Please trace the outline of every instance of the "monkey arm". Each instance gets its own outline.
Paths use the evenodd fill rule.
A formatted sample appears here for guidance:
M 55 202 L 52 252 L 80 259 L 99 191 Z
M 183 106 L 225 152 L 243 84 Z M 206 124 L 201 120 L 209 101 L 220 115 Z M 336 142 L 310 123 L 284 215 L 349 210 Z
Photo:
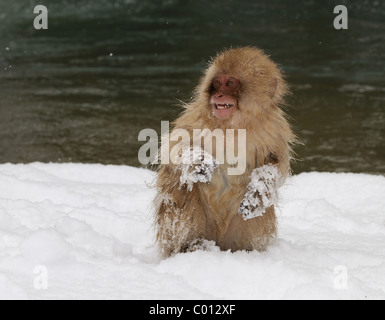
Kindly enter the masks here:
M 272 164 L 266 164 L 262 166 L 254 169 L 250 177 L 251 180 L 249 184 L 244 198 L 241 203 L 238 213 L 242 215 L 244 220 L 246 220 L 261 216 L 265 213 L 268 208 L 275 204 L 277 197 L 277 190 L 282 183 L 282 177 L 277 167 Z
M 200 182 L 201 183 L 207 183 L 211 181 L 214 171 L 219 165 L 218 161 L 210 154 L 205 151 L 199 147 L 196 146 L 192 148 L 188 148 L 182 153 L 181 158 L 181 162 L 177 168 L 181 171 L 180 182 L 180 186 L 187 185 L 188 190 L 192 192 L 193 184 Z

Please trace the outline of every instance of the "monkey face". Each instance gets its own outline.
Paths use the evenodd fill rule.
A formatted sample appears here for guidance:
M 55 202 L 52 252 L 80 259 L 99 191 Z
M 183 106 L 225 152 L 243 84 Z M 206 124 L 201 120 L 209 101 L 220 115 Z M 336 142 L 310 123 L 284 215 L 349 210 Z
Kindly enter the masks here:
M 236 75 L 217 74 L 213 79 L 211 83 L 210 98 L 210 105 L 213 111 L 213 114 L 219 119 L 227 119 L 231 117 L 233 113 L 238 111 L 238 98 L 241 86 L 241 82 Z
M 189 107 L 196 120 L 200 119 L 204 115 L 207 127 L 235 128 L 248 126 L 253 127 L 256 119 L 265 119 L 267 115 L 278 111 L 279 107 L 283 102 L 283 98 L 289 91 L 286 83 L 277 65 L 262 51 L 253 47 L 246 47 L 227 50 L 220 53 L 210 62 L 199 84 L 194 91 L 193 102 Z

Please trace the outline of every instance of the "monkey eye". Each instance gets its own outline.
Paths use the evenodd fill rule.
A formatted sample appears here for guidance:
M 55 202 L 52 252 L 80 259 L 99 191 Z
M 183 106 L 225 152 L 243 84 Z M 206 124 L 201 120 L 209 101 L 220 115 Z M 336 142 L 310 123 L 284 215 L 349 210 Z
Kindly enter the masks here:
M 219 88 L 220 88 L 222 84 L 220 80 L 218 79 L 214 79 L 213 82 L 214 87 L 218 89 Z
M 235 87 L 235 85 L 236 85 L 234 80 L 229 80 L 226 85 L 230 87 Z

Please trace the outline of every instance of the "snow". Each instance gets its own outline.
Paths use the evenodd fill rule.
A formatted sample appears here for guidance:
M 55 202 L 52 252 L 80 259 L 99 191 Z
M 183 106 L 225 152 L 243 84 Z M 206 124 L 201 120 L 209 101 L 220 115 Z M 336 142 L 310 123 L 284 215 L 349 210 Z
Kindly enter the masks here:
M 189 192 L 191 192 L 194 184 L 199 182 L 203 183 L 207 183 L 211 181 L 212 177 L 214 171 L 219 165 L 218 161 L 210 154 L 206 152 L 199 146 L 195 146 L 192 148 L 186 148 L 181 155 L 180 159 L 180 163 L 178 166 L 181 172 L 180 182 L 180 186 L 186 185 Z
M 34 232 L 26 237 L 20 244 L 20 248 L 22 255 L 28 259 L 28 260 L 36 262 L 37 264 L 41 263 L 45 263 L 54 262 L 61 259 L 65 259 L 68 255 L 70 249 L 68 244 L 63 238 L 60 234 L 53 230 L 48 229 L 46 230 L 42 229 Z
M 385 177 L 360 174 L 304 173 L 292 177 L 280 188 L 278 209 L 279 229 L 279 241 L 265 252 L 222 252 L 211 242 L 207 250 L 177 255 L 162 261 L 154 242 L 152 201 L 156 192 L 151 186 L 156 175 L 148 170 L 122 166 L 35 163 L 26 165 L 0 165 L 0 299 L 385 299 Z
M 242 202 L 238 213 L 241 214 L 245 221 L 263 215 L 266 211 L 266 209 L 276 204 L 278 198 L 277 193 L 278 189 L 281 185 L 282 178 L 276 166 L 269 164 L 254 169 L 250 177 L 250 182 L 247 188 L 244 200 Z

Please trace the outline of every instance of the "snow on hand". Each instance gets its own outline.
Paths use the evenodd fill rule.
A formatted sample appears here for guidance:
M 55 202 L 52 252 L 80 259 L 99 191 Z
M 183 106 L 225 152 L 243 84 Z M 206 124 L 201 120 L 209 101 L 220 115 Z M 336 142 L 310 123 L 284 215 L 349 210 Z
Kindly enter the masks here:
M 242 202 L 238 213 L 242 215 L 244 220 L 248 220 L 256 217 L 261 216 L 265 213 L 266 209 L 276 204 L 277 196 L 277 188 L 279 188 L 281 176 L 276 166 L 269 164 L 253 170 L 250 178 L 251 180 L 247 188 L 244 200 Z
M 385 177 L 361 174 L 305 173 L 291 177 L 280 190 L 278 208 L 279 240 L 265 252 L 222 252 L 214 245 L 203 251 L 180 254 L 162 261 L 154 244 L 153 215 L 151 204 L 156 192 L 147 186 L 154 180 L 154 173 L 147 170 L 121 166 L 34 163 L 26 165 L 0 165 L 0 299 L 385 299 Z M 48 289 L 41 289 L 35 284 L 41 275 L 37 266 L 46 266 Z
M 179 169 L 182 171 L 180 179 L 180 186 L 187 185 L 188 191 L 192 191 L 194 184 L 198 182 L 205 183 L 210 182 L 214 171 L 219 165 L 216 159 L 210 154 L 206 152 L 199 146 L 195 146 L 192 148 L 186 148 L 183 152 L 181 156 L 181 162 L 179 165 Z

